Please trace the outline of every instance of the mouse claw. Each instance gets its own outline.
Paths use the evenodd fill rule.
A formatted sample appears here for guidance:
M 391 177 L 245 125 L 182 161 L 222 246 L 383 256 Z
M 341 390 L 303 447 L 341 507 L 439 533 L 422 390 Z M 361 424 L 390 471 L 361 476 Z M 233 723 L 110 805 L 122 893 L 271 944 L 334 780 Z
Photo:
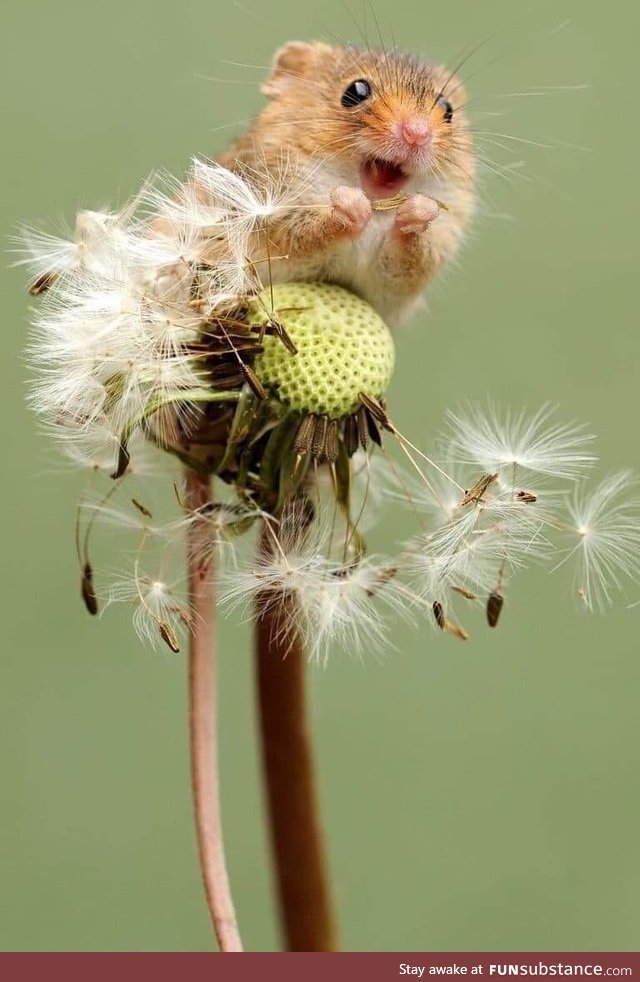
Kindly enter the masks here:
M 395 221 L 395 231 L 402 235 L 411 235 L 419 234 L 427 230 L 430 224 L 437 218 L 440 211 L 439 203 L 435 199 L 419 194 L 415 194 L 402 203 L 396 212 Z
M 370 221 L 372 214 L 371 202 L 362 190 L 345 186 L 340 186 L 331 193 L 332 217 L 337 222 L 342 234 L 355 237 L 361 233 Z

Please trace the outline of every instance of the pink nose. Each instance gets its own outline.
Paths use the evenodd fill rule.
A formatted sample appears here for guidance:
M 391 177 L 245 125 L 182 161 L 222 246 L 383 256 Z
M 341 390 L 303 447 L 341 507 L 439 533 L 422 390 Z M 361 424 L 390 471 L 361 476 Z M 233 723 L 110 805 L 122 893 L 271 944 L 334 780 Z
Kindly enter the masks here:
M 418 148 L 422 148 L 430 141 L 431 133 L 428 122 L 420 117 L 408 119 L 402 123 L 400 128 L 402 137 L 405 143 L 412 147 Z

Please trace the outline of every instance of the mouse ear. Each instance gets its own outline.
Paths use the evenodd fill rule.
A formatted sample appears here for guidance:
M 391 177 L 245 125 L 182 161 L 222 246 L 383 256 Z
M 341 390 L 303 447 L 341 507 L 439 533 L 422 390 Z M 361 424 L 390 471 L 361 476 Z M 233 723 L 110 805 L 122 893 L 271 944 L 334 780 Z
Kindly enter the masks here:
M 331 51 L 331 46 L 317 42 L 312 43 L 302 42 L 289 42 L 278 50 L 274 56 L 272 72 L 268 79 L 261 86 L 261 91 L 267 96 L 275 96 L 281 93 L 298 79 L 310 76 L 314 70 L 322 53 Z

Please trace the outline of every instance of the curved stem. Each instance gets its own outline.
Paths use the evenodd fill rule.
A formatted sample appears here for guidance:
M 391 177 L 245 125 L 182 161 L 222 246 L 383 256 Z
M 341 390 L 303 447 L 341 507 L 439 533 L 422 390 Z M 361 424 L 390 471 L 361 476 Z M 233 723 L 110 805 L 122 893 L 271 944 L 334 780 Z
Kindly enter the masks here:
M 282 631 L 283 624 L 291 615 L 286 605 L 273 605 L 257 616 L 255 640 L 258 708 L 264 775 L 282 927 L 288 951 L 338 951 L 336 928 L 332 906 L 318 809 L 311 742 L 308 730 L 305 690 L 306 661 L 301 641 Z M 273 549 L 273 543 L 263 531 L 261 549 Z
M 207 902 L 213 926 L 221 951 L 238 952 L 243 950 L 237 925 L 224 854 L 219 790 L 215 660 L 215 584 L 210 562 L 205 563 L 199 558 L 208 553 L 206 549 L 208 533 L 206 523 L 197 519 L 188 525 L 187 557 L 189 580 L 189 596 L 192 618 L 189 639 L 189 709 L 192 789 L 196 831 L 201 869 Z M 186 504 L 194 512 L 212 501 L 211 478 L 186 469 Z

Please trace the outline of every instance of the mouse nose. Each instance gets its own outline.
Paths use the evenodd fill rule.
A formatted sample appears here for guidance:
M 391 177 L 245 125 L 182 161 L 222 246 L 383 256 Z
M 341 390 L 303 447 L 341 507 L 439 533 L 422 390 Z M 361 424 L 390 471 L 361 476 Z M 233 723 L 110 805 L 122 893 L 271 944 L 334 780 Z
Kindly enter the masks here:
M 431 134 L 431 130 L 428 122 L 424 119 L 420 117 L 414 117 L 403 121 L 400 128 L 403 141 L 412 148 L 422 148 L 430 142 Z

